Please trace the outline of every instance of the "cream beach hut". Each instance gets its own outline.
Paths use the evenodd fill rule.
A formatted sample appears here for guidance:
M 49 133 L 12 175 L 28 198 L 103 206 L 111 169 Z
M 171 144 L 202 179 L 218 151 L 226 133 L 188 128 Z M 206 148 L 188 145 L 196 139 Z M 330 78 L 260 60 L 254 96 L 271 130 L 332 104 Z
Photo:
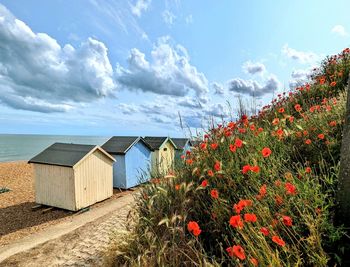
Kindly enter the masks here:
M 33 164 L 35 180 L 35 199 L 36 203 L 74 211 L 81 209 L 108 198 L 113 195 L 113 168 L 114 158 L 98 146 L 61 143 L 55 143 L 27 162 Z
M 168 137 L 151 137 L 147 136 L 149 137 L 144 137 L 144 140 L 149 144 L 153 151 L 151 155 L 151 160 L 152 172 L 155 174 L 160 174 L 165 175 L 169 173 L 173 166 L 176 146 L 174 142 Z

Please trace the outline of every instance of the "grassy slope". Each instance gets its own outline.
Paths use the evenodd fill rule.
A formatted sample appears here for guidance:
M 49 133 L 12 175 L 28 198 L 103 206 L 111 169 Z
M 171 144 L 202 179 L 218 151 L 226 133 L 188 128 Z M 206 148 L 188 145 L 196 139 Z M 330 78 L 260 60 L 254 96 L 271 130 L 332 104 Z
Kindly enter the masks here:
M 188 154 L 181 167 L 176 170 L 176 178 L 147 185 L 142 189 L 138 204 L 135 228 L 128 242 L 118 248 L 122 254 L 117 257 L 116 264 L 139 265 L 223 265 L 242 264 L 247 266 L 257 264 L 261 266 L 325 266 L 337 260 L 341 244 L 337 241 L 342 237 L 342 229 L 333 225 L 334 207 L 334 195 L 339 167 L 339 155 L 345 104 L 344 88 L 349 72 L 349 54 L 346 50 L 335 58 L 327 58 L 313 75 L 310 85 L 306 85 L 288 95 L 282 95 L 269 106 L 265 107 L 257 117 L 246 118 L 208 130 L 206 137 L 201 145 Z M 197 237 L 187 226 L 190 221 L 196 222 L 201 231 Z M 250 205 L 241 207 L 241 211 L 237 210 L 240 200 L 249 200 Z M 247 214 L 256 215 L 256 221 L 247 223 Z M 271 155 L 264 157 L 261 151 L 265 148 L 271 149 Z M 237 227 L 232 218 L 240 218 L 241 226 Z M 261 233 L 263 227 L 268 231 L 267 236 Z M 240 147 L 240 139 L 243 143 Z

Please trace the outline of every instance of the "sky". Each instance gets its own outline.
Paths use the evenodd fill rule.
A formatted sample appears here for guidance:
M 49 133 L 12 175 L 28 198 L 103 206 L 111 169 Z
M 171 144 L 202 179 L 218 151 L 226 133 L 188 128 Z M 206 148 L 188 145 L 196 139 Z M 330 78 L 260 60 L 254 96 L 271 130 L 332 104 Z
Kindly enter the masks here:
M 76 0 L 72 1 L 56 0 L 0 0 L 0 133 L 84 135 L 134 135 L 141 136 L 150 135 L 180 137 L 198 133 L 211 121 L 233 120 L 237 115 L 238 97 L 242 99 L 248 111 L 266 105 L 278 94 L 306 82 L 311 69 L 318 65 L 325 56 L 337 53 L 350 45 L 350 17 L 347 11 L 348 4 L 346 0 L 322 1 L 302 0 L 290 1 L 258 0 L 242 1 L 230 0 L 214 1 L 172 0 L 159 1 L 151 0 Z

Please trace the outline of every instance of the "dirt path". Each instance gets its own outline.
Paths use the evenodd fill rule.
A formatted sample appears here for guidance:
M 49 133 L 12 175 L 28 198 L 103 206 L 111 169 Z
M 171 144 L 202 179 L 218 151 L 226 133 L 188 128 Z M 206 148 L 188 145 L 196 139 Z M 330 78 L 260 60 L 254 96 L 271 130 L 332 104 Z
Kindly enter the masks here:
M 11 256 L 4 261 L 0 262 L 0 266 L 24 266 L 28 267 L 49 266 L 103 266 L 103 261 L 104 251 L 109 247 L 112 237 L 125 230 L 126 219 L 133 204 L 133 195 L 127 195 L 116 201 L 123 201 L 123 205 L 107 214 L 72 231 L 66 234 L 30 249 Z

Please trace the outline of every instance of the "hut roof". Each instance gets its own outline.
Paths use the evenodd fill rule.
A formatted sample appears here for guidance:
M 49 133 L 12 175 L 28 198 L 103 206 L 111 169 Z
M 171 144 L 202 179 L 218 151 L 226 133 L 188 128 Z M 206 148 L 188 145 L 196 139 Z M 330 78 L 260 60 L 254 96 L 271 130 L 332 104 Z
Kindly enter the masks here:
M 89 145 L 66 143 L 55 143 L 50 146 L 40 153 L 28 161 L 28 163 L 36 163 L 54 165 L 72 167 L 75 165 L 90 153 L 98 149 L 113 161 L 115 160 L 112 157 L 99 147 L 94 145 Z
M 149 137 L 144 137 L 144 140 L 155 150 L 159 150 L 159 149 L 162 145 L 164 143 L 169 140 L 173 145 L 176 149 L 177 148 L 176 145 L 170 138 L 166 137 L 153 137 L 147 136 Z
M 140 140 L 151 150 L 153 150 L 151 146 L 140 137 L 132 136 L 113 136 L 104 144 L 102 146 L 103 149 L 112 154 L 124 154 L 135 144 Z
M 171 139 L 175 144 L 178 150 L 183 150 L 188 142 L 189 142 L 190 146 L 192 146 L 192 145 L 191 141 L 187 138 L 171 138 Z

